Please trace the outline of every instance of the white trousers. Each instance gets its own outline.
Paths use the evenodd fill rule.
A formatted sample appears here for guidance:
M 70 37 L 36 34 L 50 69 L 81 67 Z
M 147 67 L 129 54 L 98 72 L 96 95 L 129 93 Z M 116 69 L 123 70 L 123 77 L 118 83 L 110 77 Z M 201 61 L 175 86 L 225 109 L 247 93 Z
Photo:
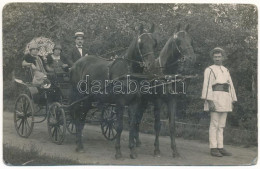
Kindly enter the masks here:
M 211 119 L 210 119 L 209 136 L 209 147 L 212 148 L 223 148 L 223 131 L 226 123 L 227 113 L 228 112 L 212 112 L 210 113 Z

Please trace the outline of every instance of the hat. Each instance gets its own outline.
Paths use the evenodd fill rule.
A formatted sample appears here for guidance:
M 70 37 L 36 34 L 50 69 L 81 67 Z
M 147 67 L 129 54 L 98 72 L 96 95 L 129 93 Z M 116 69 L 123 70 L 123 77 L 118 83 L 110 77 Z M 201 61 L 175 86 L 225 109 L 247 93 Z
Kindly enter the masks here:
M 55 44 L 54 48 L 53 49 L 53 50 L 56 49 L 62 50 L 62 46 L 59 44 Z
M 223 49 L 219 47 L 216 47 L 210 51 L 210 57 L 212 58 L 215 52 L 216 53 L 221 53 L 225 60 L 226 58 L 227 60 L 226 54 L 224 50 L 225 49 Z
M 75 38 L 78 37 L 84 37 L 84 33 L 82 32 L 76 32 L 75 34 Z
M 38 45 L 35 43 L 31 43 L 29 46 L 29 50 L 35 49 L 39 49 Z

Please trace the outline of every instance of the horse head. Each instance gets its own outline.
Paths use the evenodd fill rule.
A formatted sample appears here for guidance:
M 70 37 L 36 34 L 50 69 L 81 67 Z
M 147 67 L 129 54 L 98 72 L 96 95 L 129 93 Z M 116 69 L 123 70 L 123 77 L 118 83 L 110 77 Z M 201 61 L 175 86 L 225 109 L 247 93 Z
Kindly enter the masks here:
M 184 30 L 180 30 L 180 24 L 178 24 L 177 28 L 174 34 L 168 41 L 161 52 L 159 58 L 160 65 L 163 69 L 163 73 L 168 74 L 175 73 L 188 74 L 192 73 L 193 65 L 195 64 L 196 60 L 196 56 L 194 52 L 192 43 L 192 39 L 188 32 L 191 26 L 187 25 L 186 26 Z
M 140 25 L 138 35 L 137 37 L 132 43 L 128 49 L 127 53 L 126 54 L 126 58 L 127 58 L 133 61 L 132 64 L 133 72 L 141 73 L 144 71 L 149 71 L 149 70 L 154 62 L 155 58 L 154 51 L 157 46 L 157 41 L 154 35 L 153 36 L 154 30 L 154 25 L 153 23 L 149 31 L 144 30 L 144 29 L 143 25 Z

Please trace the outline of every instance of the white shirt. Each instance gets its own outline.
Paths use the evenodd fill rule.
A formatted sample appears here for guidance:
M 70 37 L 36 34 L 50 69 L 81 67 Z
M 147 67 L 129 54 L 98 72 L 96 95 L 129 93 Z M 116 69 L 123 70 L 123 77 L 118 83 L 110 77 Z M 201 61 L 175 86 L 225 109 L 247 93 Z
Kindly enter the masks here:
M 76 45 L 76 46 L 80 53 L 80 54 L 82 58 L 82 45 L 81 47 Z
M 232 110 L 232 103 L 236 101 L 237 101 L 237 99 L 235 91 L 231 77 L 229 72 L 228 69 L 223 66 L 215 65 L 213 65 L 205 69 L 204 76 L 204 80 L 202 94 L 201 98 L 207 100 L 212 100 L 215 105 L 216 111 L 219 112 L 231 112 Z M 229 84 L 229 92 L 219 91 L 213 91 L 212 86 L 216 84 L 227 84 L 225 83 Z M 204 106 L 204 110 L 207 111 L 209 110 L 209 106 L 207 101 L 205 101 Z

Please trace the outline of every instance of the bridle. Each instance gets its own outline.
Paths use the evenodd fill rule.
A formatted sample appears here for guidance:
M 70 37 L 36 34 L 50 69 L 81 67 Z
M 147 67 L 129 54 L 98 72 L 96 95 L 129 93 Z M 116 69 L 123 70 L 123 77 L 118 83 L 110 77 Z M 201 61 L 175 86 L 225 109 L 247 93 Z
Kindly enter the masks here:
M 143 54 L 142 53 L 140 49 L 140 47 L 141 37 L 146 34 L 152 39 L 153 39 L 151 35 L 153 33 L 141 33 L 143 34 L 139 35 L 137 39 L 138 39 L 137 43 L 137 47 L 140 55 L 143 61 L 143 57 L 147 55 L 154 54 L 154 52 L 152 52 L 154 51 Z
M 185 32 L 184 31 L 180 31 L 180 32 L 175 33 L 173 37 L 173 41 L 175 42 L 172 42 L 172 49 L 174 49 L 174 44 L 177 50 L 180 55 L 180 58 L 176 60 L 176 61 L 168 65 L 167 66 L 167 67 L 175 65 L 179 63 L 184 63 L 188 57 L 182 53 L 179 47 L 176 42 L 177 36 L 178 38 L 177 34 L 181 32 Z M 188 47 L 183 50 L 185 51 L 189 49 L 193 47 Z M 160 64 L 160 68 L 166 68 L 161 66 L 161 61 Z
M 143 33 L 137 37 L 137 48 L 142 61 L 141 62 L 139 61 L 134 60 L 122 57 L 125 59 L 131 62 L 132 62 L 136 63 L 140 65 L 140 67 L 146 67 L 146 65 L 144 61 L 144 57 L 151 54 L 154 54 L 153 50 L 152 52 L 148 52 L 144 54 L 142 54 L 140 47 L 141 38 L 143 35 L 147 35 L 152 39 L 153 39 L 151 35 L 153 33 Z

